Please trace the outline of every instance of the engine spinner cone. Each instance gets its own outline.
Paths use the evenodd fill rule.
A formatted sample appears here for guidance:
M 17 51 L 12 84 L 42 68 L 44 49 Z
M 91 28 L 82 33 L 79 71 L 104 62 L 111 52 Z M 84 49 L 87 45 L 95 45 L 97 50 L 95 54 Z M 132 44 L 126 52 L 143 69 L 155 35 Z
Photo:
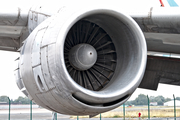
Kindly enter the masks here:
M 97 59 L 97 53 L 94 47 L 88 44 L 79 44 L 75 46 L 70 50 L 69 55 L 69 61 L 70 63 L 75 69 L 83 71 L 84 70 L 86 70 L 92 67 L 95 63 Z

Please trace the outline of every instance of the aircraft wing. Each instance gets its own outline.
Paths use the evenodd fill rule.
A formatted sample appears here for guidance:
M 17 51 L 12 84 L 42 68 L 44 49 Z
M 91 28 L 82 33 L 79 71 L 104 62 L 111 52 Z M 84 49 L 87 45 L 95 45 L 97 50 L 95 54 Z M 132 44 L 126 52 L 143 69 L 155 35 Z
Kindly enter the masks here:
M 0 50 L 15 51 L 17 51 L 20 47 L 23 44 L 21 44 L 27 36 L 27 34 L 28 14 L 29 10 L 23 9 L 23 10 L 19 7 L 12 7 L 10 8 L 6 6 L 1 6 L 0 9 Z
M 158 83 L 162 83 L 176 85 L 180 85 L 180 12 L 180 8 L 176 7 L 129 7 L 117 4 L 119 1 L 113 2 L 109 2 L 105 5 L 98 0 L 95 6 L 92 1 L 90 6 L 85 0 L 79 7 L 73 5 L 77 2 L 72 0 L 69 8 L 69 2 L 60 4 L 55 2 L 53 6 L 48 4 L 44 5 L 39 4 L 29 8 L 23 9 L 20 7 L 15 7 L 11 9 L 1 8 L 0 17 L 0 50 L 13 51 L 20 51 L 20 58 L 17 60 L 18 66 L 15 70 L 16 83 L 21 91 L 32 100 L 44 108 L 63 114 L 78 115 L 89 115 L 93 116 L 106 111 L 116 108 L 128 100 L 137 87 L 148 89 L 157 90 Z
M 147 65 L 145 73 L 145 75 L 141 84 L 139 87 L 143 88 L 156 90 L 158 86 L 158 83 L 161 83 L 175 85 L 180 85 L 180 71 L 179 67 L 180 49 L 180 14 L 179 7 L 170 7 L 168 8 L 162 7 L 158 8 L 152 8 L 148 11 L 146 12 L 142 12 L 146 14 L 136 15 L 131 15 L 136 22 L 137 22 L 144 34 L 146 40 L 148 53 Z

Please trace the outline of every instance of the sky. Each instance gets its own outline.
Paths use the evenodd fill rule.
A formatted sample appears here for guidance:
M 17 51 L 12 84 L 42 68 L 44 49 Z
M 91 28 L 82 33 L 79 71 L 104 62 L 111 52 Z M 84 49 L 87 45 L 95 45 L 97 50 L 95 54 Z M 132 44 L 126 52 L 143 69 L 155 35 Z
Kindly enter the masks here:
M 94 5 L 100 3 L 98 4 L 102 4 L 102 1 L 103 0 L 8 0 L 4 0 L 2 4 L 0 4 L 1 7 L 6 6 L 8 5 L 9 9 L 12 5 L 12 7 L 17 6 L 23 7 L 24 6 L 31 6 L 37 4 L 42 4 L 46 3 L 50 4 L 53 3 L 57 3 L 57 1 L 58 1 L 61 6 L 62 2 L 65 3 L 67 2 L 65 1 L 68 1 L 69 6 L 70 5 L 74 5 L 78 2 L 75 1 L 77 1 L 82 4 L 83 2 L 87 4 L 91 4 L 92 3 Z M 113 4 L 113 1 L 119 1 L 119 5 L 121 5 L 129 7 L 139 6 L 143 7 L 154 6 L 158 6 L 160 5 L 159 0 L 111 0 Z M 166 2 L 167 4 L 166 0 L 164 0 L 166 5 Z M 104 0 L 107 1 L 111 1 L 109 0 Z M 105 3 L 105 2 L 103 3 L 104 5 Z M 180 0 L 175 0 L 178 1 Z M 9 4 L 10 3 L 12 4 Z
M 24 95 L 17 87 L 14 75 L 15 64 L 14 60 L 19 56 L 19 53 L 14 52 L 0 51 L 0 96 L 5 95 L 10 97 L 10 99 L 17 99 L 19 95 L 20 96 L 24 96 Z M 143 94 L 151 96 L 155 96 L 162 95 L 162 96 L 172 98 L 174 93 L 175 95 L 180 97 L 180 86 L 175 86 L 169 85 L 159 84 L 158 90 L 156 91 L 141 89 L 138 88 L 131 97 L 130 100 L 132 100 L 136 98 L 139 94 Z M 134 6 L 138 5 L 139 6 L 146 7 L 151 5 L 156 7 L 159 6 L 159 0 L 131 0 L 130 4 L 128 4 L 128 6 L 132 5 Z M 5 0 L 6 3 L 0 4 L 4 6 L 7 2 L 9 8 L 16 5 L 21 6 L 27 5 L 29 6 L 35 3 L 36 0 Z M 176 2 L 180 4 L 180 0 L 176 0 Z M 119 1 L 122 2 L 122 0 Z M 12 4 L 9 4 L 10 3 Z M 144 5 L 141 5 L 142 4 Z
M 97 4 L 98 0 L 9 0 L 4 0 L 2 4 L 0 6 L 2 5 L 3 6 L 6 4 L 8 4 L 8 7 L 17 5 L 20 6 L 31 6 L 38 3 L 42 3 L 46 2 L 48 3 L 52 3 L 56 1 L 60 2 L 58 3 L 60 4 L 65 1 L 71 1 L 67 3 L 75 5 L 74 4 L 77 2 L 75 1 L 80 1 L 81 3 L 83 2 L 87 3 L 87 1 L 89 2 L 89 1 Z M 119 3 L 124 5 L 128 7 L 137 6 L 143 7 L 152 6 L 159 7 L 160 3 L 159 0 L 111 0 L 112 2 L 115 1 L 119 1 Z M 166 7 L 170 7 L 167 1 L 168 0 L 162 0 L 165 6 Z M 180 0 L 173 0 L 179 5 L 180 5 Z M 102 2 L 102 1 L 99 0 L 99 2 L 103 3 Z M 109 0 L 104 0 L 107 1 Z

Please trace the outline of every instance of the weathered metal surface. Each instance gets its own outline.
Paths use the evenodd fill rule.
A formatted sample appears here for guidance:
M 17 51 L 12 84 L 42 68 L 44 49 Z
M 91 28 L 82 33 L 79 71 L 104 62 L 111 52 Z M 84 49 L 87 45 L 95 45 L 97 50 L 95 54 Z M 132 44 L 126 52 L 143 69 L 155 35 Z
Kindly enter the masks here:
M 180 52 L 180 34 L 173 34 L 157 33 L 144 33 L 144 34 L 146 38 L 147 47 L 148 51 L 162 52 L 169 53 L 175 53 L 179 54 Z
M 21 34 L 23 27 L 19 26 L 0 26 L 0 36 L 3 37 L 8 37 L 17 38 L 21 36 Z
M 14 6 L 14 7 L 11 6 L 10 8 L 6 6 L 2 6 L 1 4 L 0 11 L 0 25 L 15 26 L 25 26 L 27 25 L 28 13 L 30 8 L 28 8 L 22 7 L 22 8 Z
M 30 35 L 27 39 L 25 44 L 21 51 L 22 57 L 21 55 L 20 61 L 23 60 L 23 64 L 19 67 L 22 74 L 22 79 L 25 87 L 28 92 L 28 94 L 32 97 L 34 101 L 42 106 L 59 113 L 78 115 L 92 115 L 107 111 L 117 107 L 125 102 L 139 85 L 141 81 L 144 71 L 146 63 L 146 46 L 145 41 L 143 34 L 138 26 L 133 19 L 128 16 L 117 11 L 113 11 L 109 8 L 90 7 L 79 11 L 71 11 L 71 9 L 67 9 L 67 11 L 61 11 L 57 14 L 50 17 L 35 28 Z M 111 81 L 102 89 L 98 91 L 94 91 L 84 88 L 75 82 L 72 78 L 68 72 L 65 64 L 64 53 L 64 43 L 66 39 L 68 33 L 70 29 L 74 24 L 81 20 L 86 20 L 98 25 L 108 33 L 111 38 L 117 53 L 117 65 L 113 76 Z M 102 70 L 106 68 L 99 67 L 99 72 L 105 70 Z M 102 79 L 101 78 L 100 74 L 97 74 L 98 79 Z M 98 45 L 105 49 L 107 49 L 105 46 Z M 113 21 L 112 24 L 108 24 L 110 20 Z M 77 35 L 81 33 L 75 32 L 74 34 Z M 88 29 L 88 27 L 84 27 L 84 29 Z M 98 32 L 94 35 L 98 36 Z M 93 27 L 93 23 L 91 27 L 91 30 Z M 102 48 L 96 48 L 98 50 Z M 87 37 L 92 37 L 88 35 Z M 131 71 L 131 74 L 128 72 Z
M 12 51 L 16 51 L 21 47 L 22 37 L 23 39 L 23 40 L 27 37 L 26 30 L 25 30 L 27 26 L 28 20 L 28 13 L 30 8 L 24 8 L 26 7 L 19 8 L 21 7 L 15 7 L 15 6 L 10 8 L 4 5 L 3 7 L 1 4 L 0 11 L 0 45 L 0 50 Z M 13 46 L 15 45 L 11 45 L 15 43 L 17 45 Z
M 147 54 L 149 56 L 161 57 L 170 58 L 175 58 L 179 59 L 180 58 L 180 54 L 169 53 L 159 52 L 148 51 Z
M 9 47 L 13 49 L 18 49 L 20 46 L 19 40 L 17 39 L 13 39 L 9 37 L 0 37 L 0 46 L 5 47 Z
M 159 83 L 169 84 L 172 85 L 176 85 L 180 86 L 180 61 L 179 59 L 163 57 L 149 56 L 147 62 L 146 71 L 143 79 L 142 82 L 139 87 L 148 89 L 157 90 L 158 84 Z
M 178 7 L 158 7 L 150 7 L 149 10 L 145 9 L 145 12 L 138 12 L 138 7 L 136 11 L 135 9 L 135 14 L 130 14 L 132 13 L 128 14 L 133 17 L 139 25 L 141 28 L 143 32 L 158 33 L 172 33 L 176 34 L 180 33 L 180 20 L 179 22 L 180 16 L 180 8 Z M 141 9 L 140 7 L 139 9 Z
M 18 68 L 15 69 L 19 70 L 19 74 L 16 70 L 17 82 L 22 92 L 24 92 L 29 98 L 37 103 L 41 106 L 53 111 L 65 114 L 80 115 L 95 115 L 112 109 L 117 107 L 125 102 L 139 85 L 141 83 L 140 87 L 157 90 L 158 82 L 179 85 L 179 76 L 180 78 L 177 67 L 179 61 L 159 59 L 149 57 L 146 72 L 145 71 L 147 54 L 146 43 L 150 51 L 170 53 L 169 54 L 179 53 L 180 15 L 180 8 L 158 8 L 148 7 L 144 8 L 136 7 L 129 7 L 119 4 L 119 1 L 103 1 L 104 5 L 99 1 L 94 5 L 93 1 L 88 5 L 85 1 L 76 6 L 77 1 L 72 1 L 70 6 L 68 1 L 62 1 L 59 3 L 53 2 L 45 4 L 34 5 L 32 8 L 25 12 L 19 8 L 17 8 L 1 13 L 2 19 L 0 19 L 0 29 L 5 30 L 0 32 L 0 38 L 5 39 L 0 41 L 0 50 L 3 46 L 5 50 L 16 50 L 21 47 L 20 51 L 21 55 Z M 96 80 L 104 78 L 109 79 L 110 74 L 107 76 L 103 73 L 110 69 L 106 66 L 105 61 L 102 67 L 96 68 L 93 66 L 90 67 L 95 71 L 76 71 L 72 73 L 69 67 L 72 63 L 64 65 L 68 62 L 65 54 L 70 54 L 65 42 L 74 42 L 67 44 L 75 45 L 79 39 L 75 40 L 75 38 L 80 38 L 80 33 L 84 34 L 83 31 L 88 31 L 84 38 L 91 37 L 96 41 L 97 37 L 102 32 L 96 34 L 95 29 L 98 25 L 113 41 L 105 44 L 99 43 L 96 51 L 101 50 L 106 54 L 115 54 L 111 51 L 113 51 L 118 55 L 114 57 L 113 55 L 108 57 L 104 56 L 103 60 L 113 57 L 118 59 L 111 59 L 111 62 L 117 62 L 114 70 L 109 70 L 114 72 L 111 79 L 107 85 L 102 85 L 102 89 L 95 91 L 88 89 L 84 86 L 95 86 L 89 79 L 96 76 Z M 87 83 L 92 85 L 83 85 L 77 83 L 73 78 L 89 80 Z M 115 47 L 108 53 L 106 51 L 108 47 L 103 48 L 107 44 L 115 44 L 109 47 Z M 81 23 L 73 28 L 74 25 L 81 20 L 88 21 L 90 25 Z M 90 44 L 90 38 L 84 43 Z M 145 75 L 142 84 L 141 81 L 145 72 Z M 68 36 L 69 30 L 72 36 Z M 24 40 L 24 45 L 20 43 Z M 169 73 L 171 69 L 174 73 Z M 71 27 L 75 30 L 70 31 Z M 79 72 L 80 74 L 75 74 L 75 72 Z M 113 66 L 115 64 L 109 64 Z

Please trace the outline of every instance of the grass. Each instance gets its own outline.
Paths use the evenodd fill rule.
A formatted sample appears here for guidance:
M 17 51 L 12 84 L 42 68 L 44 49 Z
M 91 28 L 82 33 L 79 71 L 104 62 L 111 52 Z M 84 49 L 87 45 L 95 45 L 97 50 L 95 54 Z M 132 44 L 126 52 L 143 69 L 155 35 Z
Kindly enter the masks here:
M 155 110 L 157 109 L 150 110 L 150 117 L 153 118 L 157 118 L 170 117 L 174 117 L 174 108 L 172 107 L 156 106 L 151 106 L 150 109 L 153 108 L 162 108 L 164 109 L 159 109 Z M 126 110 L 134 109 L 136 110 L 130 111 L 126 111 L 125 114 L 126 118 L 132 119 L 130 118 L 137 118 L 138 116 L 139 111 L 141 114 L 141 118 L 143 118 L 143 119 L 148 117 L 148 109 L 143 109 L 148 107 L 146 106 L 144 107 L 136 107 L 126 108 Z M 108 111 L 110 112 L 103 113 L 101 114 L 102 118 L 122 118 L 123 116 L 123 111 Z M 176 112 L 176 116 L 179 117 L 180 117 L 180 107 L 177 107 Z M 90 116 L 79 116 L 79 118 L 87 118 Z M 77 117 L 75 116 L 70 117 L 75 119 Z M 97 118 L 99 118 L 99 115 L 96 115 L 98 116 L 94 116 Z M 140 108 L 142 109 L 139 109 Z

